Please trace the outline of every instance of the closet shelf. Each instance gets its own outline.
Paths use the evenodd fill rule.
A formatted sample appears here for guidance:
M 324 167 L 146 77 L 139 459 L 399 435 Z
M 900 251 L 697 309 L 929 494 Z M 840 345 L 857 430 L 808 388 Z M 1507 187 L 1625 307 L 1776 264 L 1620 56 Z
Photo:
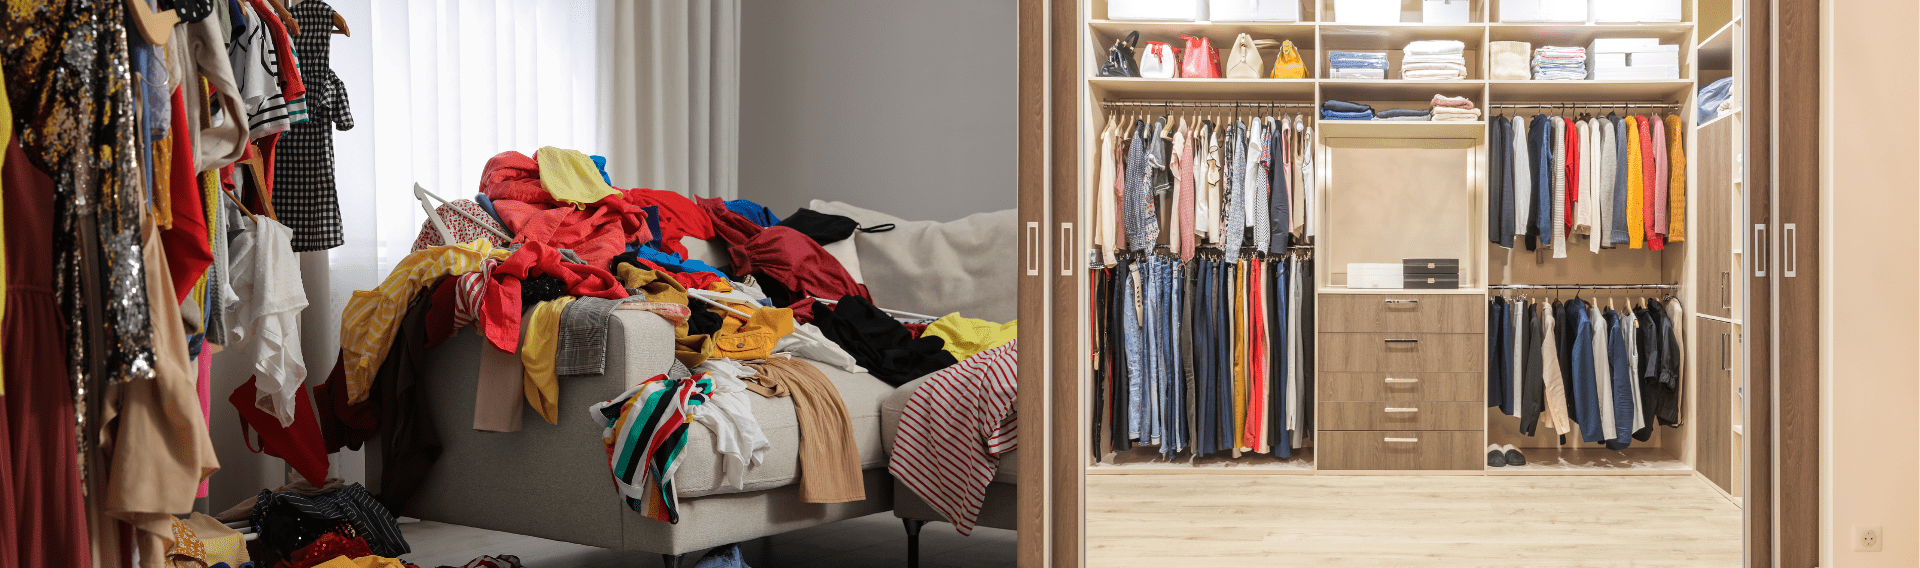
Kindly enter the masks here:
M 1478 50 L 1484 38 L 1485 24 L 1404 24 L 1324 24 L 1320 26 L 1321 38 L 1329 49 L 1400 50 L 1413 41 L 1430 40 L 1456 40 L 1465 43 L 1467 50 Z
M 1322 95 L 1327 99 L 1338 99 L 1365 103 L 1398 102 L 1419 103 L 1406 108 L 1427 108 L 1434 94 L 1464 96 L 1478 102 L 1485 82 L 1476 80 L 1422 80 L 1320 79 Z M 1391 108 L 1376 105 L 1376 110 Z
M 1700 43 L 1697 49 L 1698 57 L 1698 68 L 1702 70 L 1714 70 L 1729 71 L 1733 70 L 1733 54 L 1735 43 L 1735 37 L 1739 32 L 1739 21 L 1736 19 L 1717 31 Z
M 1491 103 L 1624 102 L 1676 102 L 1686 99 L 1697 84 L 1692 79 L 1650 81 L 1607 81 L 1585 80 L 1560 81 L 1506 80 L 1489 81 Z
M 1322 120 L 1317 123 L 1321 137 L 1362 138 L 1424 139 L 1478 139 L 1484 136 L 1487 128 L 1485 121 L 1466 122 L 1396 121 L 1350 121 Z
M 1452 295 L 1485 295 L 1488 291 L 1483 288 L 1437 289 L 1351 289 L 1340 286 L 1325 286 L 1318 289 L 1320 294 L 1373 295 L 1439 295 L 1443 294 Z M 1324 121 L 1319 124 L 1325 137 L 1324 130 L 1327 125 L 1334 121 Z M 1484 123 L 1478 128 L 1484 133 Z
M 1631 448 L 1617 451 L 1594 447 L 1564 448 L 1521 448 L 1527 459 L 1527 465 L 1490 468 L 1485 469 L 1487 475 L 1658 475 L 1691 476 L 1695 471 L 1685 463 L 1661 448 Z
M 1315 23 L 1265 22 L 1139 21 L 1094 20 L 1088 23 L 1102 51 L 1114 41 L 1134 31 L 1140 32 L 1142 41 L 1164 41 L 1177 48 L 1184 48 L 1184 43 L 1175 43 L 1183 35 L 1204 36 L 1225 58 L 1238 34 L 1245 33 L 1256 39 L 1291 40 L 1299 49 L 1311 48 L 1316 40 Z M 1272 54 L 1263 52 L 1269 62 Z
M 1685 44 L 1691 41 L 1686 35 L 1693 29 L 1692 23 L 1605 24 L 1538 23 L 1489 23 L 1489 41 L 1522 41 L 1531 43 L 1534 48 L 1549 45 L 1576 47 L 1587 47 L 1595 38 L 1652 37 L 1661 39 L 1662 43 Z
M 1315 81 L 1307 79 L 1163 79 L 1141 78 L 1097 78 L 1088 78 L 1088 82 L 1096 91 L 1096 96 L 1103 90 L 1106 98 L 1145 99 L 1231 100 L 1251 100 L 1312 102 L 1315 95 Z

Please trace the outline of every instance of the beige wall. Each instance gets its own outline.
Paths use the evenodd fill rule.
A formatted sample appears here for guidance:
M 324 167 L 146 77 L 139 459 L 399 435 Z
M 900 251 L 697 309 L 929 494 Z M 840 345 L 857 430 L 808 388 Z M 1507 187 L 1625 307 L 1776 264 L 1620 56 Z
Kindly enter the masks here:
M 1920 221 L 1920 189 L 1920 106 L 1916 56 L 1920 56 L 1920 7 L 1912 0 L 1826 0 L 1824 50 L 1826 151 L 1822 248 L 1827 262 L 1822 273 L 1823 330 L 1822 527 L 1822 567 L 1920 567 L 1920 406 L 1920 327 Z M 1885 528 L 1884 552 L 1853 552 L 1852 526 L 1877 523 Z
M 740 197 L 759 202 L 784 217 L 813 199 L 837 200 L 911 219 L 953 220 L 974 213 L 1012 208 L 1015 204 L 1017 153 L 1016 3 L 1010 0 L 742 0 L 740 150 Z

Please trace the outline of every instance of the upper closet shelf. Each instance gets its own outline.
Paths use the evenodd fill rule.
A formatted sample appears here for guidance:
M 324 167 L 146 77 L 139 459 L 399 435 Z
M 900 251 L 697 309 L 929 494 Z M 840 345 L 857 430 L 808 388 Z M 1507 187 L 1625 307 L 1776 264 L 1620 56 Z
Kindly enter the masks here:
M 1312 103 L 1315 96 L 1314 81 L 1306 79 L 1181 79 L 1113 78 L 1096 77 L 1088 80 L 1098 96 L 1104 93 L 1104 98 L 1191 100 L 1238 100 Z
M 1667 44 L 1682 44 L 1689 41 L 1687 34 L 1693 29 L 1691 23 L 1606 24 L 1539 23 L 1496 23 L 1487 25 L 1489 29 L 1489 41 L 1522 41 L 1532 43 L 1535 48 L 1547 45 L 1575 47 L 1588 47 L 1595 38 L 1657 38 Z
M 1139 31 L 1143 41 L 1151 40 L 1173 42 L 1183 35 L 1206 36 L 1215 48 L 1222 51 L 1223 58 L 1238 34 L 1245 33 L 1256 39 L 1291 40 L 1300 48 L 1310 47 L 1314 43 L 1315 25 L 1310 23 L 1258 22 L 1132 21 L 1093 20 L 1089 24 L 1096 38 L 1102 41 L 1101 48 L 1133 31 Z M 1184 48 L 1184 44 L 1176 44 L 1176 48 Z
M 1739 32 L 1739 20 L 1735 19 L 1703 41 L 1698 49 L 1699 68 L 1703 70 L 1733 70 L 1733 51 L 1735 43 L 1734 38 Z
M 1487 123 L 1483 121 L 1464 122 L 1406 121 L 1356 121 L 1323 120 L 1316 122 L 1321 138 L 1381 138 L 1404 139 L 1479 139 L 1485 136 Z M 1424 293 L 1430 291 L 1422 289 L 1415 292 Z
M 1583 80 L 1561 81 L 1505 80 L 1489 81 L 1491 103 L 1558 102 L 1677 102 L 1683 100 L 1695 86 L 1695 81 L 1682 79 L 1653 81 L 1605 81 Z

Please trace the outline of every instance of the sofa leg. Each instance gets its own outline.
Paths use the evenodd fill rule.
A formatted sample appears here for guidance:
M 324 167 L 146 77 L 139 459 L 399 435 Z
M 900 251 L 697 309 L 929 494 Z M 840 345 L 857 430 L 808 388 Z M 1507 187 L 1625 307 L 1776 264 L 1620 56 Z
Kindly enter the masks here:
M 680 568 L 682 565 L 682 559 L 684 555 L 680 555 L 662 554 L 661 556 L 666 568 Z
M 903 524 L 908 536 L 908 557 L 907 568 L 919 568 L 919 546 L 920 532 L 926 521 L 902 518 Z

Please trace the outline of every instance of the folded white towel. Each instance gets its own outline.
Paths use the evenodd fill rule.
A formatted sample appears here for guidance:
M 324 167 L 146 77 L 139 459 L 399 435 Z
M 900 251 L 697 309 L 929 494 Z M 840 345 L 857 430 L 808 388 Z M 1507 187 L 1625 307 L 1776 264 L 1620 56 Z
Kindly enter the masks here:
M 1471 120 L 1477 119 L 1481 114 L 1480 109 L 1466 109 L 1450 107 L 1433 107 L 1431 111 L 1436 120 L 1442 117 L 1455 117 L 1464 116 Z
M 1422 55 L 1418 56 L 1408 56 L 1402 59 L 1402 63 L 1425 63 L 1429 62 L 1450 63 L 1465 63 L 1465 58 L 1457 55 Z
M 1403 50 L 1406 55 L 1462 54 L 1464 49 L 1464 43 L 1456 40 L 1425 40 L 1410 43 Z
M 1492 57 L 1490 78 L 1496 80 L 1524 80 L 1532 78 L 1529 70 L 1531 47 L 1528 42 L 1490 42 L 1489 47 Z
M 1456 70 L 1464 73 L 1467 69 L 1463 63 L 1436 63 L 1419 63 L 1403 64 L 1402 71 L 1428 70 Z

